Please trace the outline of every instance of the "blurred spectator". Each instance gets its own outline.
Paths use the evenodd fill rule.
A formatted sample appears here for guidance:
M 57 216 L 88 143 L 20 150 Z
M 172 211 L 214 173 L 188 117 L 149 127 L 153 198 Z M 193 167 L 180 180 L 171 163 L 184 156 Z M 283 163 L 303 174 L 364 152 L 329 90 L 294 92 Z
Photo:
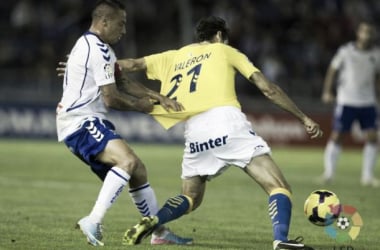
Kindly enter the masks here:
M 380 0 L 306 0 L 302 1 L 292 0 L 187 0 L 192 9 L 187 11 L 193 22 L 203 16 L 212 14 L 225 18 L 231 28 L 230 43 L 242 51 L 275 82 L 279 81 L 291 96 L 313 99 L 318 99 L 321 89 L 321 80 L 331 58 L 339 45 L 351 39 L 354 25 L 362 18 L 372 18 L 377 25 L 379 20 Z M 24 86 L 25 101 L 38 101 L 51 102 L 56 100 L 61 91 L 60 79 L 55 76 L 55 68 L 57 61 L 64 60 L 75 40 L 89 26 L 88 13 L 95 0 L 57 0 L 53 2 L 48 0 L 17 0 L 13 1 L 0 1 L 0 30 L 3 35 L 0 38 L 0 72 L 4 79 L 0 90 L 0 101 L 11 101 L 19 94 L 18 87 Z M 182 18 L 186 9 L 172 2 L 182 0 L 127 0 L 127 39 L 114 48 L 120 56 L 135 57 L 181 46 L 194 24 Z M 256 95 L 258 91 L 237 88 L 238 94 L 249 95 Z M 187 25 L 189 30 L 182 31 Z

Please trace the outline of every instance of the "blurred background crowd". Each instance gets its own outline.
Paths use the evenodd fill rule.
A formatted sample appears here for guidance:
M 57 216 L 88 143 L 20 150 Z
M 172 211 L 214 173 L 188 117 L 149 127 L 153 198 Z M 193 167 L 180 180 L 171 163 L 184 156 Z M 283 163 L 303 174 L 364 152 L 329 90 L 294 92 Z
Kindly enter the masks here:
M 137 57 L 179 47 L 193 41 L 193 28 L 200 16 L 217 15 L 227 20 L 230 31 L 230 44 L 243 52 L 272 80 L 284 88 L 291 97 L 311 103 L 319 102 L 324 74 L 332 57 L 340 45 L 354 38 L 356 25 L 360 19 L 371 19 L 378 27 L 380 15 L 380 1 L 375 0 L 161 0 L 127 0 L 127 34 L 115 48 L 118 57 Z M 90 25 L 90 12 L 95 0 L 16 0 L 0 2 L 0 73 L 1 77 L 0 94 L 0 102 L 46 103 L 54 105 L 60 97 L 62 88 L 61 80 L 57 78 L 55 70 L 58 61 L 64 60 L 76 40 Z M 243 99 L 258 95 L 258 91 L 240 78 L 237 90 L 239 96 Z

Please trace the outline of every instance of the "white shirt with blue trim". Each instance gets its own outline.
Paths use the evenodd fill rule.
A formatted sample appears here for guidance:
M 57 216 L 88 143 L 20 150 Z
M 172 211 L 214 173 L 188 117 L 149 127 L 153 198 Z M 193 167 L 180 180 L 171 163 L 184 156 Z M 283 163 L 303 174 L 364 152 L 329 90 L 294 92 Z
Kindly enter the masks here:
M 66 67 L 65 75 L 63 81 L 63 95 L 57 107 L 57 128 L 58 140 L 61 141 L 80 128 L 83 122 L 87 120 L 92 120 L 96 117 L 104 119 L 107 109 L 101 97 L 100 86 L 110 84 L 115 82 L 115 69 L 116 57 L 114 52 L 110 46 L 102 41 L 98 36 L 91 32 L 87 32 L 78 39 L 69 56 Z
M 337 104 L 358 107 L 369 106 L 376 105 L 376 90 L 375 92 L 376 75 L 380 73 L 380 50 L 376 47 L 366 50 L 359 50 L 355 45 L 353 41 L 340 47 L 338 51 L 332 60 L 331 67 L 338 70 L 337 100 Z

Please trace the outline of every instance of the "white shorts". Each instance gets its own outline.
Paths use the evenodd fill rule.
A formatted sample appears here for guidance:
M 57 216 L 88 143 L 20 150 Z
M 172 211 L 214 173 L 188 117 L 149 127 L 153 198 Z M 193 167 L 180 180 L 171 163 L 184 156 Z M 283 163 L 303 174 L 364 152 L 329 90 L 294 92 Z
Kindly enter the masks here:
M 182 174 L 181 178 L 185 179 L 194 176 L 207 176 L 211 178 L 220 174 L 231 165 L 243 168 L 255 157 L 270 153 L 270 148 L 264 140 L 253 131 L 251 124 L 246 118 L 245 114 L 235 107 L 227 106 L 214 108 L 190 118 L 186 123 L 185 130 L 185 147 L 182 165 Z

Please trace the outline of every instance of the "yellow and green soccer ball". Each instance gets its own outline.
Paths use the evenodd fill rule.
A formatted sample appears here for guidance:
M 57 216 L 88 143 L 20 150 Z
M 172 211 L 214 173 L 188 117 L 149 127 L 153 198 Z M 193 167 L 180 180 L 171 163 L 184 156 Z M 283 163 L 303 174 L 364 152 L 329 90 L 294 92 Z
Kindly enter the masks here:
M 340 213 L 341 209 L 341 205 L 338 196 L 334 192 L 327 190 L 322 189 L 320 190 L 316 190 L 311 193 L 306 200 L 304 204 L 304 212 L 310 222 L 318 226 L 327 226 L 332 224 L 338 217 Z

